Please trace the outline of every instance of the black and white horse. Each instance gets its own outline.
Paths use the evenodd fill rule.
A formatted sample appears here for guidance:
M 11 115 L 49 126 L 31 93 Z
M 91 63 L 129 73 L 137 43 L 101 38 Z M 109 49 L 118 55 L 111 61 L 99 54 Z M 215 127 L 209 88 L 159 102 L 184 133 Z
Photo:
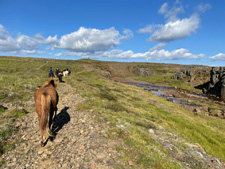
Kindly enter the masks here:
M 71 74 L 71 70 L 68 68 L 65 70 L 63 70 L 63 76 L 66 76 Z

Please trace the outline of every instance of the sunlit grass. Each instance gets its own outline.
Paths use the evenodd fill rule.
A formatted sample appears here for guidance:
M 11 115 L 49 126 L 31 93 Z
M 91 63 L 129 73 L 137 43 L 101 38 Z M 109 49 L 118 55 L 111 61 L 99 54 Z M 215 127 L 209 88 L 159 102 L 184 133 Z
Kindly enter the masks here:
M 75 88 L 77 93 L 84 97 L 86 101 L 77 106 L 77 110 L 92 110 L 94 117 L 100 122 L 109 124 L 108 137 L 115 139 L 122 139 L 126 146 L 118 146 L 117 150 L 123 153 L 121 169 L 128 165 L 131 160 L 134 164 L 134 168 L 182 168 L 179 161 L 172 159 L 170 155 L 167 151 L 163 150 L 162 145 L 154 140 L 149 134 L 149 128 L 154 130 L 161 126 L 168 131 L 175 134 L 188 142 L 195 143 L 199 143 L 204 149 L 208 153 L 213 156 L 220 158 L 225 162 L 225 121 L 223 120 L 201 115 L 197 116 L 174 103 L 167 101 L 163 98 L 155 96 L 149 92 L 137 87 L 114 82 L 107 79 L 100 75 L 96 69 L 101 69 L 102 65 L 97 61 L 88 60 L 70 61 L 24 58 L 16 58 L 0 57 L 0 68 L 2 72 L 0 76 L 0 82 L 3 86 L 0 90 L 0 99 L 4 102 L 13 102 L 19 100 L 23 102 L 33 99 L 34 92 L 38 86 L 42 86 L 44 82 L 48 79 L 48 73 L 49 67 L 64 69 L 68 67 L 71 68 L 72 74 L 65 78 L 66 83 Z M 183 85 L 183 81 L 172 80 L 172 75 L 154 75 L 147 77 L 139 77 L 138 80 L 144 80 L 153 83 L 164 84 L 189 90 L 190 86 Z M 13 117 L 20 117 L 21 113 L 12 114 Z M 166 68 L 163 72 L 171 71 Z M 177 146 L 184 146 L 182 143 Z M 104 66 L 102 69 L 105 70 Z
M 80 74 L 70 78 L 72 86 L 76 87 L 81 94 L 87 97 L 88 106 L 86 106 L 87 109 L 91 109 L 98 114 L 97 118 L 103 121 L 107 120 L 114 124 L 115 127 L 117 123 L 124 124 L 128 122 L 131 125 L 125 129 L 132 133 L 122 137 L 123 134 L 119 134 L 125 141 L 128 146 L 133 147 L 133 151 L 136 152 L 145 150 L 145 154 L 149 154 L 153 149 L 157 149 L 159 154 L 158 153 L 159 160 L 155 159 L 151 156 L 155 162 L 152 166 L 161 165 L 168 157 L 162 157 L 159 152 L 163 151 L 159 145 L 152 140 L 150 142 L 145 140 L 145 138 L 149 138 L 148 133 L 148 129 L 157 127 L 158 126 L 163 126 L 168 130 L 193 143 L 199 143 L 206 151 L 208 153 L 219 158 L 225 159 L 225 134 L 223 133 L 225 124 L 224 120 L 203 116 L 197 116 L 174 103 L 169 102 L 162 98 L 155 96 L 152 94 L 137 87 L 113 82 L 104 79 L 96 73 L 92 72 L 88 73 Z M 142 163 L 142 165 L 146 164 L 146 166 L 153 162 L 150 161 L 145 161 L 150 158 L 144 157 L 136 161 L 137 164 Z M 155 100 L 155 105 L 149 104 L 149 100 Z M 125 162 L 126 161 L 131 158 L 128 152 Z M 173 166 L 172 163 L 170 165 L 166 163 L 165 166 Z M 75 78 L 82 79 L 82 81 L 77 81 Z M 124 153 L 128 150 L 121 148 Z M 220 125 L 215 125 L 217 120 Z M 156 150 L 153 154 L 157 154 Z M 140 146 L 134 149 L 138 145 Z M 176 165 L 180 166 L 176 163 Z

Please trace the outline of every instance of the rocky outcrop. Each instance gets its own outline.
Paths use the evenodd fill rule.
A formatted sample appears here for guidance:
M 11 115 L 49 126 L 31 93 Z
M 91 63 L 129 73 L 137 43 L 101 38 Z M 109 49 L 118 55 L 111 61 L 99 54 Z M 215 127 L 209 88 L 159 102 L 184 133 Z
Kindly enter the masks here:
M 210 72 L 210 82 L 209 82 L 207 87 L 205 88 L 203 88 L 203 93 L 205 93 L 209 95 L 213 95 L 221 98 L 225 98 L 225 69 L 222 67 L 212 67 L 211 71 Z
M 102 70 L 101 73 L 104 77 L 109 78 L 113 77 L 112 76 L 110 72 L 108 71 L 106 71 Z
M 182 80 L 184 76 L 188 76 L 191 77 L 193 75 L 194 71 L 195 70 L 189 69 L 183 69 L 181 70 L 175 74 L 172 78 L 176 80 Z
M 141 76 L 149 76 L 150 74 L 150 73 L 149 69 L 145 68 L 138 68 L 138 75 Z

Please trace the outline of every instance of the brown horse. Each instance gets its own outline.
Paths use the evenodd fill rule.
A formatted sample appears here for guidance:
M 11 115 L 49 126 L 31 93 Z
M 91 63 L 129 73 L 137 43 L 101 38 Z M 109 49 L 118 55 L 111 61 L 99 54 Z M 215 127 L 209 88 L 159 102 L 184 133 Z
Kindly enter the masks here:
M 50 79 L 45 83 L 43 87 L 36 90 L 34 97 L 35 101 L 35 108 L 38 115 L 39 125 L 40 132 L 41 144 L 43 147 L 47 142 L 48 138 L 53 136 L 53 133 L 51 132 L 51 128 L 53 120 L 53 114 L 55 120 L 57 110 L 57 106 L 59 98 L 58 95 L 57 91 L 55 90 L 56 86 L 56 80 L 52 78 L 48 78 Z

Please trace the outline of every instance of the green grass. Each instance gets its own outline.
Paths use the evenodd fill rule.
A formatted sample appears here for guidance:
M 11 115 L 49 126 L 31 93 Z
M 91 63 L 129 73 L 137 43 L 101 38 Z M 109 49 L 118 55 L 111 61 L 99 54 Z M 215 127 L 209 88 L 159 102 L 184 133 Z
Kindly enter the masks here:
M 3 127 L 1 128 L 0 129 L 0 155 L 1 155 L 5 152 L 13 149 L 14 147 L 14 143 L 12 142 L 7 142 L 7 138 L 12 135 L 17 133 L 18 130 L 15 128 L 13 124 L 8 124 L 4 126 L 4 129 Z
M 155 96 L 149 92 L 135 86 L 127 85 L 111 81 L 101 76 L 95 68 L 99 68 L 106 69 L 103 63 L 99 64 L 99 61 L 88 60 L 70 61 L 64 61 L 43 59 L 21 58 L 0 57 L 0 65 L 2 73 L 0 76 L 0 82 L 3 86 L 0 90 L 1 101 L 6 102 L 15 102 L 19 100 L 23 102 L 33 99 L 33 94 L 37 87 L 42 85 L 48 78 L 48 72 L 50 65 L 54 71 L 56 67 L 63 69 L 70 67 L 72 72 L 71 75 L 65 78 L 66 83 L 77 89 L 75 91 L 87 100 L 76 107 L 79 111 L 92 110 L 94 116 L 100 122 L 109 124 L 108 137 L 112 139 L 122 139 L 124 143 L 116 148 L 124 154 L 121 158 L 121 168 L 126 168 L 131 160 L 135 168 L 182 168 L 180 162 L 173 158 L 168 152 L 163 149 L 161 144 L 153 139 L 149 134 L 148 130 L 152 129 L 156 130 L 160 125 L 168 131 L 175 134 L 188 142 L 200 144 L 208 154 L 219 158 L 225 161 L 225 121 L 223 120 L 201 115 L 197 116 L 174 103 L 166 101 L 165 99 Z M 176 81 L 171 78 L 172 75 L 154 75 L 146 77 L 140 77 L 136 79 L 155 83 L 173 86 L 189 90 L 190 86 L 183 85 L 184 81 Z M 21 113 L 13 114 L 12 112 L 12 117 L 19 117 Z M 162 72 L 170 70 L 160 68 L 158 71 L 162 70 Z M 181 144 L 177 147 L 184 145 Z M 119 127 L 121 125 L 124 127 Z
M 0 114 L 4 113 L 6 110 L 2 107 L 0 107 Z
M 119 137 L 124 139 L 127 146 L 132 148 L 132 150 L 124 148 L 120 149 L 125 153 L 124 162 L 125 167 L 133 157 L 130 156 L 131 152 L 125 152 L 130 151 L 137 154 L 137 158 L 136 163 L 139 167 L 143 165 L 145 167 L 151 164 L 152 168 L 159 166 L 168 167 L 180 166 L 179 162 L 170 161 L 169 155 L 161 155 L 162 149 L 160 145 L 152 140 L 148 135 L 148 129 L 153 128 L 153 129 L 160 125 L 166 128 L 167 130 L 177 134 L 182 138 L 193 143 L 198 143 L 205 149 L 207 153 L 222 159 L 225 160 L 225 134 L 223 133 L 225 124 L 224 120 L 203 116 L 196 116 L 191 112 L 189 112 L 174 103 L 167 102 L 165 99 L 158 97 L 137 87 L 116 83 L 106 80 L 94 72 L 89 72 L 70 77 L 72 86 L 77 88 L 79 93 L 87 98 L 87 103 L 85 107 L 87 109 L 91 109 L 98 114 L 97 117 L 101 122 L 110 121 L 114 127 L 119 122 L 124 125 L 127 122 L 132 125 L 123 129 L 131 134 L 123 136 L 120 132 Z M 157 103 L 154 105 L 148 103 L 149 100 L 153 100 Z M 141 158 L 142 154 L 150 154 L 151 158 L 147 158 L 147 155 Z M 82 82 L 75 79 L 82 79 Z M 152 141 L 147 141 L 146 138 L 148 138 Z M 217 120 L 218 125 L 215 124 Z M 111 133 L 115 132 L 113 129 Z

